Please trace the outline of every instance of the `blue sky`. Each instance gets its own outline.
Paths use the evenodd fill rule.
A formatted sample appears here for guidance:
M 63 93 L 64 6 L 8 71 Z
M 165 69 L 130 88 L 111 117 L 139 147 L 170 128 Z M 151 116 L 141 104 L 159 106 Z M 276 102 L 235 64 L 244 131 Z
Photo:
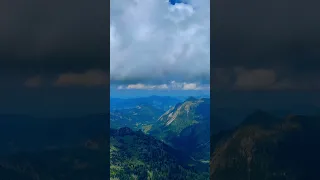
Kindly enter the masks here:
M 169 0 L 169 2 L 173 5 L 175 5 L 177 3 L 187 3 L 187 1 L 185 0 Z
M 210 69 L 210 0 L 201 0 L 195 1 L 191 0 L 186 3 L 181 0 L 148 0 L 142 1 L 133 0 L 123 1 L 111 0 L 110 46 L 110 68 L 111 96 L 115 96 L 131 94 L 142 95 L 146 94 L 165 95 L 183 94 L 190 95 L 209 93 Z

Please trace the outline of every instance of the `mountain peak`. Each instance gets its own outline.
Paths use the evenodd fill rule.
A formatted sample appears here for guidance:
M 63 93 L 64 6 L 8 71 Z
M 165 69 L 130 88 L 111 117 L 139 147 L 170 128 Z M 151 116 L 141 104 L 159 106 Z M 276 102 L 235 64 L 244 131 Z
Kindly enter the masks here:
M 190 97 L 185 100 L 188 101 L 194 101 L 198 100 L 198 99 L 192 96 L 190 96 Z
M 284 175 L 293 179 L 319 179 L 319 173 L 317 168 L 312 169 L 312 165 L 320 160 L 319 149 L 320 151 L 319 137 L 320 117 L 294 115 L 278 118 L 274 117 L 268 113 L 261 111 L 257 111 L 246 119 L 251 120 L 250 124 L 243 125 L 241 128 L 236 128 L 223 134 L 215 135 L 212 139 L 211 156 L 211 179 L 219 179 L 223 180 L 232 179 L 248 179 L 247 168 L 240 169 L 237 167 L 247 167 L 250 162 L 250 169 L 255 178 L 253 179 L 285 179 Z M 260 127 L 251 127 L 252 123 Z M 271 173 L 274 174 L 272 178 L 269 178 Z M 270 167 L 277 167 L 270 171 Z M 285 171 L 288 169 L 293 169 L 293 171 Z M 285 174 L 277 172 L 285 172 Z
M 250 115 L 243 121 L 242 125 L 256 124 L 257 125 L 268 125 L 272 124 L 272 123 L 277 121 L 278 119 L 267 112 L 260 110 L 256 110 L 255 112 Z

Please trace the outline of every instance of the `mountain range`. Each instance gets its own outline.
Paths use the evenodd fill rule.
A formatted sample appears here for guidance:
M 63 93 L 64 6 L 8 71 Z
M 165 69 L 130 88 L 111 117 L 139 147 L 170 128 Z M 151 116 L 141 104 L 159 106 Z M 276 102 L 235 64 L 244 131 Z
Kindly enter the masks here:
M 187 180 L 201 180 L 208 179 L 209 174 L 207 166 L 192 159 L 184 153 L 173 148 L 152 136 L 146 134 L 141 131 L 134 131 L 129 128 L 120 128 L 119 130 L 111 129 L 110 134 L 110 162 L 111 178 L 118 179 L 149 179 L 164 180 L 168 179 Z
M 126 127 L 142 133 L 148 136 L 152 137 L 165 144 L 172 149 L 174 149 L 184 155 L 184 159 L 192 159 L 197 165 L 193 167 L 198 171 L 200 167 L 202 173 L 209 171 L 210 147 L 210 99 L 206 98 L 196 99 L 198 98 L 190 97 L 176 104 L 166 111 L 156 108 L 151 105 L 139 105 L 133 108 L 124 109 L 111 111 L 111 127 L 116 129 L 122 127 Z M 154 158 L 153 162 L 158 161 Z M 145 144 L 149 144 L 147 140 Z M 137 145 L 141 143 L 133 143 Z M 208 175 L 207 178 L 201 177 L 208 180 Z
M 167 110 L 178 103 L 182 101 L 182 99 L 169 96 L 157 96 L 153 95 L 155 96 L 144 97 L 130 98 L 125 99 L 121 98 L 110 98 L 110 110 L 133 108 L 137 106 L 145 105 L 149 105 L 154 107 L 158 109 L 166 111 Z
M 202 142 L 196 132 L 201 130 L 200 124 L 209 122 L 208 116 L 209 108 L 203 112 L 199 108 L 209 100 L 191 98 L 177 103 L 169 106 L 157 106 L 153 103 L 144 103 L 111 111 L 110 114 L 97 114 L 74 118 L 37 118 L 21 115 L 0 115 L 0 179 L 27 180 L 49 179 L 64 180 L 107 179 L 110 171 L 111 179 L 178 179 L 202 180 L 209 179 L 209 163 L 204 161 L 206 157 L 199 151 L 198 160 L 195 151 L 189 152 L 187 151 L 191 145 Z M 168 120 L 163 115 L 168 111 L 178 116 L 167 128 L 168 131 L 176 132 L 181 139 L 195 137 L 192 144 L 184 148 L 166 138 L 162 139 L 150 132 L 160 127 Z M 193 119 L 198 122 L 186 126 L 182 124 Z M 109 116 L 111 120 L 111 130 L 108 126 Z M 187 120 L 181 117 L 188 117 Z M 110 164 L 108 161 L 110 154 Z M 179 133 L 176 129 L 180 129 Z
M 24 115 L 0 115 L 0 155 L 9 153 L 32 151 L 38 151 L 55 148 L 66 148 L 80 145 L 81 144 L 88 139 L 97 137 L 102 134 L 100 133 L 109 132 L 108 123 L 107 119 L 109 118 L 109 114 L 96 114 L 75 118 L 36 118 Z
M 28 116 L 12 115 L 4 115 L 0 116 L 1 126 L 0 125 L 1 133 L 0 140 L 1 144 L 0 165 L 0 179 L 27 180 L 39 180 L 46 179 L 67 180 L 104 179 L 108 178 L 109 174 L 105 167 L 109 167 L 109 163 L 107 162 L 109 150 L 108 146 L 109 142 L 108 135 L 109 129 L 107 126 L 108 122 L 106 121 L 107 113 L 100 115 L 92 115 L 79 118 L 43 119 L 33 118 Z
M 141 129 L 145 132 L 147 133 L 150 129 L 151 125 L 155 123 L 158 119 L 165 111 L 154 107 L 155 106 L 143 104 L 141 105 L 137 105 L 136 107 L 132 108 L 122 109 L 118 109 L 110 112 L 110 124 L 112 128 L 130 127 L 131 128 L 135 130 L 137 130 Z
M 143 105 L 133 108 L 111 111 L 111 115 L 110 120 L 112 128 L 128 127 L 135 130 L 141 130 L 145 133 L 153 136 L 175 148 L 185 152 L 197 160 L 208 161 L 210 157 L 209 155 L 210 149 L 210 99 L 204 98 L 199 99 L 191 97 L 182 102 L 178 103 L 165 112 L 150 105 Z
M 320 175 L 318 171 L 317 165 L 320 160 L 319 149 L 320 151 L 320 144 L 319 140 L 320 136 L 319 130 L 320 126 L 320 117 L 295 115 L 291 115 L 284 117 L 279 117 L 263 111 L 257 111 L 250 115 L 241 123 L 233 128 L 216 134 L 211 137 L 211 178 L 219 180 L 228 180 L 232 179 L 243 180 L 284 180 L 288 179 L 292 180 L 315 179 L 319 179 Z
M 178 104 L 170 109 L 165 113 L 159 117 L 158 122 L 151 129 L 149 133 L 150 134 L 155 136 L 171 145 L 175 148 L 179 149 L 187 153 L 195 159 L 205 161 L 209 160 L 210 145 L 210 100 L 206 98 L 198 99 L 190 97 L 183 102 Z
M 111 179 L 178 179 L 203 180 L 207 179 L 228 180 L 232 179 L 243 180 L 291 180 L 320 179 L 317 166 L 320 161 L 320 132 L 320 117 L 316 115 L 289 115 L 284 111 L 265 111 L 257 110 L 251 114 L 252 109 L 222 108 L 214 108 L 210 113 L 210 99 L 204 98 L 189 98 L 172 105 L 168 108 L 160 108 L 151 103 L 134 104 L 135 106 L 116 109 L 107 114 L 97 114 L 74 118 L 37 118 L 21 115 L 0 115 L 0 179 L 25 180 L 49 179 L 64 180 L 107 179 L 110 171 Z M 111 130 L 108 126 L 108 120 L 110 116 Z M 210 134 L 209 126 L 214 129 Z M 110 163 L 107 161 L 110 154 Z M 210 159 L 210 176 L 209 173 L 209 163 Z

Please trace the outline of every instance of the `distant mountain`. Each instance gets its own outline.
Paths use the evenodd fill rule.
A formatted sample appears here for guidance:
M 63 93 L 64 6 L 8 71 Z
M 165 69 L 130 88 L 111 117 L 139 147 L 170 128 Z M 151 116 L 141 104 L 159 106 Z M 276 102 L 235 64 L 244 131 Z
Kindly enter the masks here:
M 148 132 L 151 128 L 152 126 L 165 111 L 154 107 L 155 106 L 147 105 L 139 105 L 135 107 L 127 109 L 121 109 L 113 111 L 111 111 L 110 118 L 110 127 L 113 128 L 129 127 L 135 130 L 139 130 L 140 129 L 144 131 L 144 132 Z
M 19 115 L 0 115 L 0 155 L 3 154 L 14 153 L 22 151 L 39 151 L 55 147 L 64 148 L 77 146 L 89 138 L 95 138 L 104 132 L 108 132 L 109 130 L 108 124 L 109 114 L 97 114 L 76 118 L 56 118 L 52 119 L 40 118 L 34 118 L 29 116 Z
M 180 103 L 170 109 L 160 117 L 157 124 L 153 126 L 149 133 L 150 134 L 155 136 L 176 148 L 181 150 L 189 154 L 196 159 L 201 160 L 209 160 L 210 144 L 210 99 L 202 98 L 204 99 L 198 99 L 191 97 L 185 101 Z
M 0 144 L 2 153 L 0 155 L 0 179 L 25 180 L 51 179 L 60 180 L 85 180 L 89 179 L 100 180 L 109 179 L 108 174 L 110 164 L 111 166 L 111 176 L 115 179 L 132 179 L 136 178 L 144 180 L 148 177 L 159 180 L 163 179 L 192 180 L 204 180 L 209 179 L 209 170 L 208 163 L 203 163 L 194 160 L 187 154 L 174 148 L 155 138 L 140 131 L 134 131 L 128 128 L 109 129 L 108 124 L 107 114 L 100 114 L 76 118 L 50 119 L 38 119 L 27 116 L 7 115 L 0 115 Z M 109 153 L 111 157 L 111 164 L 107 161 Z M 110 145 L 108 133 L 110 135 Z
M 182 180 L 204 180 L 209 179 L 209 169 L 208 164 L 202 164 L 193 160 L 189 157 L 181 152 L 176 150 L 153 137 L 145 134 L 141 131 L 133 131 L 129 128 L 121 128 L 117 130 L 111 129 L 110 134 L 110 143 L 111 149 L 110 153 L 111 163 L 110 161 L 111 178 L 126 179 L 139 179 L 144 180 L 150 179 L 165 180 L 169 179 Z
M 108 119 L 109 115 L 105 114 L 97 114 L 76 118 L 56 118 L 52 119 L 40 118 L 34 118 L 29 116 L 19 115 L 0 115 L 0 179 L 25 180 L 51 179 L 60 180 L 83 180 L 90 179 L 101 180 L 109 178 L 108 171 L 104 168 L 110 166 L 106 160 L 109 154 L 108 137 L 109 130 L 108 123 Z
M 218 133 L 211 138 L 212 146 L 211 169 L 211 178 L 219 180 L 228 180 L 232 179 L 243 180 L 259 180 L 263 179 L 268 180 L 278 180 L 293 179 L 297 180 L 312 179 L 320 179 L 320 176 L 317 164 L 320 162 L 320 131 L 320 117 L 296 116 L 288 116 L 283 119 L 262 111 L 257 111 L 250 115 L 239 125 L 235 128 L 228 131 Z
M 96 139 L 89 139 L 85 141 L 81 145 L 68 148 L 60 148 L 35 152 L 21 152 L 13 154 L 12 155 L 0 158 L 0 179 L 25 180 L 47 180 L 51 179 L 60 180 L 86 180 L 90 179 L 99 180 L 104 180 L 109 178 L 108 168 L 109 164 L 105 159 L 108 159 L 109 147 L 107 141 L 107 131 L 105 134 Z
M 110 109 L 113 110 L 119 109 L 134 108 L 137 106 L 146 105 L 150 105 L 158 109 L 160 109 L 165 111 L 181 101 L 179 98 L 176 98 L 168 96 L 151 96 L 149 97 L 143 97 L 126 99 L 114 98 L 110 98 Z

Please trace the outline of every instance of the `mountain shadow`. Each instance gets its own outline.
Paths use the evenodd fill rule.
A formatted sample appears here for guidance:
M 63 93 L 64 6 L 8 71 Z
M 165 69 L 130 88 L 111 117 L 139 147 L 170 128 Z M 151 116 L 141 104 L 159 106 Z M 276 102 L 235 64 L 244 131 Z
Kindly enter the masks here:
M 263 179 L 268 180 L 278 180 L 293 179 L 297 180 L 312 179 L 320 179 L 320 175 L 318 171 L 317 165 L 320 160 L 320 134 L 319 130 L 320 126 L 320 117 L 296 116 L 288 116 L 285 118 L 278 118 L 272 115 L 262 111 L 257 111 L 249 116 L 238 126 L 235 129 L 214 135 L 211 139 L 212 143 L 211 162 L 211 178 L 219 180 L 228 180 L 232 179 L 243 180 L 259 180 Z

